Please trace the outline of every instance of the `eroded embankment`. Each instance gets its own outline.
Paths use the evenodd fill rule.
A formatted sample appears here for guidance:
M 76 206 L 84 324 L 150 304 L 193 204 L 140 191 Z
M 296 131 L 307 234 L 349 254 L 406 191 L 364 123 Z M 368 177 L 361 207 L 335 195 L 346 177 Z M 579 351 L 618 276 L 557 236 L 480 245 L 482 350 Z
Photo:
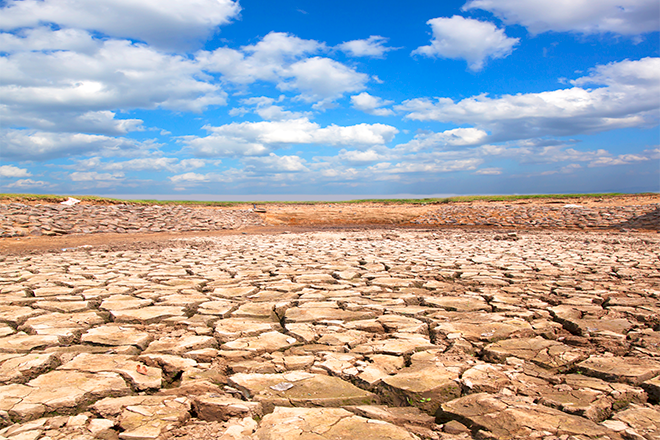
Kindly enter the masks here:
M 96 234 L 208 232 L 264 226 L 333 227 L 349 225 L 417 226 L 421 225 L 433 227 L 462 226 L 519 228 L 586 229 L 602 229 L 607 228 L 649 230 L 660 230 L 660 205 L 656 203 L 633 205 L 620 205 L 608 204 L 604 206 L 568 204 L 558 205 L 533 203 L 527 204 L 497 204 L 467 203 L 422 206 L 418 205 L 350 204 L 320 205 L 274 205 L 261 210 L 170 205 L 97 205 L 83 204 L 72 206 L 56 204 L 12 204 L 0 204 L 0 237 L 53 236 L 73 234 Z

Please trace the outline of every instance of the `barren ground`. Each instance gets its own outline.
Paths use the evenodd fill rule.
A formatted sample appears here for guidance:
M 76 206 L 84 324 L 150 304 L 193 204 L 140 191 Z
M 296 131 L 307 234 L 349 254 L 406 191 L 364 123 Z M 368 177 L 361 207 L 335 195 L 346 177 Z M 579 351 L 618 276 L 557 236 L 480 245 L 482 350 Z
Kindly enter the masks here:
M 194 210 L 142 209 L 133 217 L 131 206 L 108 212 L 120 220 L 107 220 L 88 209 L 46 210 L 64 216 L 53 224 L 37 209 L 23 216 L 19 205 L 5 211 L 6 229 L 27 235 L 0 239 L 0 440 L 135 440 L 140 439 L 219 440 L 471 440 L 496 439 L 591 440 L 660 440 L 660 236 L 657 232 L 659 196 L 630 196 L 598 199 L 552 199 L 440 205 L 346 204 L 267 204 L 259 220 L 246 206 L 210 208 L 212 216 L 196 215 Z M 140 232 L 176 228 L 174 213 L 184 213 L 200 225 L 230 223 L 235 229 L 180 232 Z M 90 232 L 98 224 L 123 233 L 66 233 L 65 226 Z M 96 216 L 90 221 L 78 217 L 87 213 Z M 65 235 L 38 236 L 56 230 Z M 145 224 L 130 230 L 131 221 Z
M 449 204 L 428 204 L 362 203 L 349 204 L 331 203 L 316 204 L 272 203 L 256 206 L 267 211 L 259 214 L 266 226 L 252 227 L 243 227 L 237 230 L 220 230 L 203 232 L 208 236 L 268 234 L 279 234 L 283 232 L 307 232 L 320 229 L 327 230 L 347 229 L 356 230 L 379 228 L 401 228 L 420 227 L 409 222 L 439 207 L 450 206 L 483 208 L 502 206 L 554 207 L 572 204 L 593 208 L 660 205 L 660 195 L 625 195 L 612 197 L 586 197 L 566 199 L 528 199 L 503 202 L 499 201 L 453 202 Z M 158 232 L 160 233 L 106 234 L 76 234 L 50 237 L 46 236 L 0 239 L 0 253 L 29 253 L 88 245 L 96 247 L 103 246 L 113 247 L 117 246 L 142 247 L 153 245 L 163 246 L 163 243 L 174 238 L 197 236 L 200 232 Z M 196 209 L 223 209 L 240 210 L 253 209 L 253 204 L 235 205 L 230 208 L 199 207 Z M 93 205 L 106 203 L 83 201 L 80 205 Z M 21 199 L 15 199 L 21 203 L 35 205 L 39 202 L 27 202 Z M 471 229 L 475 226 L 456 225 L 460 227 Z M 437 226 L 447 228 L 446 224 Z

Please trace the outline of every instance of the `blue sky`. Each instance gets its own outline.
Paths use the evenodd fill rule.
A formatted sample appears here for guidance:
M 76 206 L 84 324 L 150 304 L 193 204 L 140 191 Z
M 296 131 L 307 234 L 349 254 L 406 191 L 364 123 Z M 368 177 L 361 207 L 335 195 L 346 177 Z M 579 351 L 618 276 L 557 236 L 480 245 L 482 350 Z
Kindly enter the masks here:
M 380 1 L 245 0 L 0 0 L 0 192 L 96 195 L 188 199 L 322 199 L 418 195 L 660 191 L 660 3 L 656 0 L 554 0 Z

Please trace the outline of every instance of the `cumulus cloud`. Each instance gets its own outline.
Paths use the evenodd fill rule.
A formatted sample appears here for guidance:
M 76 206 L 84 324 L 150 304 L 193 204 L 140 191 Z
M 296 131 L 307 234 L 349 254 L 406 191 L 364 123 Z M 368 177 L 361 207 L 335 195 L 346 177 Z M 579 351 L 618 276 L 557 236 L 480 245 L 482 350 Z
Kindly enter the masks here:
M 237 2 L 229 0 L 191 0 L 184 2 L 176 0 L 96 0 L 92 1 L 78 0 L 6 0 L 0 10 L 0 29 L 7 30 L 38 26 L 43 23 L 53 23 L 63 28 L 81 29 L 100 32 L 111 37 L 137 39 L 160 48 L 177 49 L 188 47 L 191 43 L 208 37 L 221 25 L 225 24 L 238 15 L 240 8 Z
M 285 97 L 281 95 L 277 102 L 275 99 L 268 97 L 262 96 L 244 99 L 240 102 L 246 106 L 254 106 L 254 112 L 259 115 L 262 119 L 267 120 L 276 121 L 301 118 L 309 116 L 311 112 L 294 112 L 286 110 L 281 106 L 274 104 L 280 101 Z M 247 108 L 241 107 L 240 110 L 235 111 L 234 117 L 248 112 Z
M 366 92 L 363 92 L 358 95 L 351 96 L 351 105 L 356 109 L 372 115 L 381 116 L 389 116 L 395 114 L 391 109 L 383 108 L 384 106 L 392 104 L 394 101 L 384 100 L 381 98 L 371 95 Z
M 203 128 L 212 133 L 205 137 L 188 137 L 183 140 L 197 156 L 208 157 L 231 156 L 253 156 L 266 155 L 276 149 L 292 145 L 313 144 L 318 144 L 335 146 L 348 145 L 369 147 L 375 145 L 382 145 L 392 140 L 398 130 L 394 127 L 382 124 L 361 124 L 350 126 L 341 126 L 333 125 L 322 127 L 306 118 L 300 118 L 291 120 L 233 123 L 217 127 L 207 126 Z
M 90 111 L 76 116 L 72 118 L 72 122 L 68 127 L 65 121 L 58 121 L 57 127 L 61 129 L 66 129 L 66 131 L 77 131 L 110 134 L 125 134 L 132 131 L 142 131 L 142 127 L 143 121 L 139 119 L 115 119 L 116 113 L 107 110 L 103 111 Z
M 26 169 L 19 168 L 11 165 L 2 165 L 0 168 L 0 177 L 10 178 L 27 177 L 33 175 Z
M 648 57 L 638 61 L 625 60 L 620 62 L 615 62 L 604 65 L 600 65 L 590 70 L 589 75 L 570 81 L 574 86 L 597 85 L 604 85 L 624 88 L 629 87 L 633 87 L 637 88 L 644 87 L 649 88 L 649 92 L 657 94 L 660 90 L 660 86 L 658 82 L 660 79 L 660 74 L 658 70 L 660 67 L 660 58 L 652 58 Z
M 271 152 L 268 156 L 262 157 L 253 157 L 243 159 L 243 162 L 246 166 L 246 171 L 251 172 L 260 172 L 275 173 L 288 172 L 286 173 L 309 171 L 305 164 L 307 162 L 298 156 L 293 155 L 287 156 L 279 156 Z
M 609 32 L 626 35 L 636 35 L 644 33 L 657 31 L 660 27 L 660 3 L 656 0 L 544 0 L 469 0 L 464 7 L 465 10 L 476 9 L 482 9 L 492 12 L 508 24 L 519 24 L 525 27 L 534 34 L 550 31 L 565 32 L 575 32 L 589 34 Z
M 124 173 L 119 172 L 117 173 L 109 173 L 87 172 L 74 172 L 69 174 L 69 180 L 76 182 L 103 181 L 116 181 L 121 180 L 125 177 Z
M 202 174 L 191 172 L 186 173 L 169 177 L 170 180 L 174 183 L 199 182 L 206 182 L 210 181 L 210 176 L 206 174 Z
M 257 106 L 255 111 L 262 119 L 267 120 L 276 121 L 299 118 L 308 116 L 311 112 L 294 112 L 286 110 L 282 107 L 277 105 L 266 105 L 264 106 Z
M 576 149 L 564 144 L 559 143 L 552 145 L 537 145 L 533 142 L 528 142 L 524 141 L 512 145 L 508 144 L 493 145 L 489 144 L 477 147 L 472 151 L 481 157 L 487 157 L 510 158 L 515 160 L 521 164 L 544 164 L 564 162 L 587 162 L 595 160 L 602 157 L 611 157 L 610 153 L 604 149 L 589 150 L 585 151 Z
M 401 174 L 420 173 L 431 174 L 474 170 L 485 161 L 481 158 L 472 158 L 445 160 L 440 159 L 429 161 L 404 161 L 397 163 L 390 167 L 380 170 L 380 172 L 387 174 Z
M 434 101 L 426 98 L 421 98 L 406 101 L 396 109 L 407 112 L 406 118 L 418 120 L 430 120 L 474 125 L 492 132 L 491 141 L 532 138 L 547 136 L 564 136 L 597 132 L 626 127 L 651 126 L 657 123 L 659 116 L 657 101 L 660 91 L 660 58 L 646 58 L 636 61 L 627 60 L 597 67 L 588 75 L 572 82 L 576 87 L 546 92 L 502 96 L 497 98 L 479 95 L 456 102 L 448 98 L 438 98 Z M 602 86 L 594 89 L 578 87 L 587 84 L 597 84 Z
M 225 105 L 226 93 L 218 86 L 198 77 L 201 71 L 197 62 L 182 56 L 161 53 L 147 46 L 135 44 L 125 40 L 94 40 L 94 50 L 86 52 L 77 52 L 65 50 L 51 51 L 27 51 L 12 53 L 0 58 L 0 122 L 5 126 L 19 126 L 51 131 L 74 131 L 105 134 L 121 134 L 141 129 L 142 121 L 137 119 L 117 119 L 112 109 L 148 109 L 163 108 L 175 110 L 201 111 L 212 105 Z
M 65 50 L 86 53 L 91 53 L 97 50 L 98 44 L 87 31 L 76 29 L 60 29 L 54 30 L 49 27 L 43 26 L 39 26 L 41 27 L 21 29 L 15 34 L 4 32 L 0 34 L 0 52 L 11 53 L 25 51 Z
M 92 111 L 81 113 L 74 111 L 60 111 L 37 108 L 18 112 L 16 106 L 4 105 L 0 104 L 0 125 L 9 126 L 28 127 L 48 131 L 92 133 L 110 135 L 123 135 L 133 131 L 143 131 L 143 121 L 139 119 L 116 119 L 116 113 L 109 111 Z
M 338 49 L 354 57 L 367 57 L 382 58 L 386 52 L 396 49 L 391 47 L 386 47 L 385 44 L 388 40 L 387 38 L 380 36 L 370 36 L 368 39 L 354 40 L 343 43 L 337 46 Z
M 489 168 L 483 168 L 476 171 L 472 174 L 479 175 L 501 175 L 502 173 L 502 168 L 495 167 L 491 167 Z
M 597 167 L 619 165 L 625 165 L 633 163 L 651 160 L 651 154 L 645 153 L 647 154 L 625 154 L 614 156 L 602 156 L 595 159 L 588 164 L 588 167 Z
M 44 187 L 49 186 L 49 183 L 44 181 L 37 181 L 30 179 L 20 179 L 17 181 L 3 186 L 9 188 L 33 188 Z
M 313 40 L 305 40 L 286 33 L 276 32 L 270 32 L 261 41 L 253 45 L 245 46 L 239 50 L 223 47 L 217 49 L 213 51 L 201 51 L 196 54 L 196 58 L 203 69 L 209 72 L 221 73 L 227 81 L 238 84 L 249 84 L 259 81 L 279 82 L 286 76 L 285 72 L 288 66 L 306 56 L 317 53 L 325 48 L 323 44 Z
M 561 168 L 531 174 L 527 176 L 540 175 L 550 175 L 569 172 L 582 168 L 581 163 L 585 163 L 589 168 L 632 164 L 660 159 L 660 148 L 648 149 L 636 154 L 626 154 L 614 155 L 605 149 L 587 150 L 578 150 L 565 144 L 545 145 L 527 141 L 523 141 L 512 145 L 483 145 L 465 153 L 486 159 L 493 158 L 506 158 L 514 160 L 523 165 L 532 164 L 546 164 L 569 163 Z
M 433 37 L 430 45 L 417 48 L 412 53 L 432 57 L 438 57 L 454 59 L 466 59 L 470 70 L 478 71 L 483 68 L 487 59 L 506 58 L 511 52 L 520 39 L 507 37 L 503 31 L 490 22 L 484 22 L 459 16 L 448 18 L 443 17 L 432 19 L 427 22 L 432 28 Z
M 367 74 L 359 73 L 355 69 L 328 58 L 314 57 L 292 64 L 287 71 L 286 76 L 293 78 L 288 81 L 279 83 L 278 88 L 285 90 L 297 89 L 302 93 L 302 99 L 308 102 L 338 99 L 345 94 L 359 91 L 364 89 L 369 78 Z
M 168 178 L 172 183 L 176 185 L 175 190 L 184 190 L 190 187 L 202 185 L 210 183 L 232 183 L 236 181 L 244 181 L 248 177 L 244 170 L 230 169 L 221 173 L 211 172 L 203 174 L 191 172 L 172 176 Z
M 79 133 L 57 133 L 28 130 L 2 130 L 0 134 L 0 142 L 3 146 L 2 154 L 4 160 L 21 160 L 42 161 L 52 159 L 68 157 L 83 154 L 100 154 L 106 156 L 128 156 L 137 154 L 158 146 L 152 141 L 141 142 L 131 139 L 98 135 L 91 135 Z
M 220 48 L 212 52 L 200 51 L 191 56 L 163 52 L 146 45 L 124 40 L 94 38 L 87 31 L 66 29 L 54 30 L 42 28 L 22 30 L 15 34 L 0 34 L 0 50 L 8 53 L 0 58 L 0 124 L 6 127 L 24 127 L 51 132 L 75 132 L 109 135 L 121 135 L 144 128 L 141 119 L 119 118 L 113 109 L 161 109 L 201 112 L 211 106 L 226 105 L 227 95 L 220 84 L 243 86 L 259 81 L 273 82 L 280 90 L 297 92 L 299 100 L 317 103 L 317 108 L 323 108 L 347 93 L 359 92 L 366 87 L 369 76 L 334 60 L 313 55 L 326 49 L 324 44 L 311 40 L 304 40 L 289 34 L 272 32 L 254 45 L 244 46 L 239 50 Z M 306 113 L 290 112 L 277 105 L 256 104 L 256 111 L 264 119 L 279 120 L 303 117 Z M 211 74 L 222 73 L 220 81 Z M 232 114 L 240 114 L 242 109 L 235 109 Z
M 488 136 L 486 132 L 482 130 L 474 128 L 457 128 L 438 133 L 427 133 L 416 135 L 414 139 L 407 143 L 398 145 L 397 149 L 408 152 L 416 152 L 428 149 L 444 149 L 448 147 L 465 146 L 477 145 L 484 142 Z
M 389 155 L 380 153 L 374 149 L 364 150 L 366 151 L 348 150 L 342 149 L 337 156 L 337 158 L 341 163 L 358 164 L 365 164 L 377 162 L 381 162 L 388 159 Z
M 177 158 L 167 157 L 148 157 L 132 159 L 124 161 L 116 161 L 104 162 L 98 157 L 92 157 L 92 158 L 75 161 L 75 165 L 70 166 L 70 168 L 83 169 L 97 169 L 107 171 L 158 171 L 181 172 L 201 168 L 207 165 L 208 161 L 201 159 L 185 159 L 181 160 Z M 220 161 L 214 161 L 217 165 Z
M 531 164 L 544 165 L 544 175 L 569 173 L 581 169 L 583 165 L 591 167 L 630 164 L 660 157 L 660 148 L 650 149 L 638 154 L 616 156 L 603 149 L 580 151 L 556 140 L 553 144 L 547 140 L 525 141 L 500 145 L 479 145 L 456 149 L 440 149 L 431 147 L 425 151 L 410 151 L 400 146 L 389 148 L 381 146 L 362 151 L 343 149 L 335 156 L 323 157 L 315 157 L 313 163 L 306 165 L 311 171 L 303 175 L 306 182 L 313 184 L 333 182 L 354 185 L 360 182 L 388 181 L 409 184 L 415 184 L 436 178 L 440 174 L 460 172 L 469 172 L 474 175 L 489 176 L 498 176 L 506 173 L 505 168 L 489 165 L 495 161 L 509 160 L 514 161 L 524 168 Z M 540 175 L 540 173 L 524 175 L 528 177 Z M 547 170 L 548 165 L 554 165 L 553 169 Z M 430 133 L 422 136 L 434 136 Z
M 311 56 L 327 49 L 325 45 L 314 40 L 306 40 L 284 33 L 271 32 L 255 45 L 246 46 L 238 50 L 227 48 L 219 48 L 211 52 L 200 52 L 195 56 L 204 71 L 221 73 L 224 79 L 232 83 L 245 85 L 260 81 L 274 82 L 279 89 L 285 91 L 292 90 L 301 93 L 301 98 L 307 102 L 318 101 L 332 101 L 348 93 L 363 90 L 369 79 L 368 75 L 358 72 L 353 68 L 331 59 L 318 56 Z

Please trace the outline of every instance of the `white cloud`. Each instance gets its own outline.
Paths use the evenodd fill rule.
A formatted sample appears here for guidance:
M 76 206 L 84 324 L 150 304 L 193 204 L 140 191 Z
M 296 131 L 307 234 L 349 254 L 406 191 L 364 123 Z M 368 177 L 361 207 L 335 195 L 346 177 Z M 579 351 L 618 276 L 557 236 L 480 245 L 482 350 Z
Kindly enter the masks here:
M 635 61 L 626 60 L 619 62 L 615 62 L 604 65 L 600 65 L 590 70 L 590 74 L 572 81 L 570 83 L 576 86 L 593 85 L 605 85 L 624 88 L 633 87 L 645 87 L 656 92 L 660 91 L 660 86 L 658 82 L 660 79 L 660 57 L 650 58 L 650 57 Z
M 186 173 L 169 177 L 170 180 L 174 183 L 178 183 L 178 184 L 190 182 L 195 182 L 197 183 L 202 182 L 206 182 L 210 181 L 209 175 L 202 174 L 190 172 Z
M 337 158 L 341 163 L 360 164 L 364 164 L 377 162 L 386 160 L 390 157 L 388 155 L 379 153 L 375 150 L 371 149 L 363 151 L 349 150 L 342 149 L 337 156 Z
M 44 187 L 49 186 L 49 183 L 44 181 L 37 181 L 30 179 L 21 179 L 17 181 L 3 186 L 10 188 L 27 188 Z
M 641 154 L 623 154 L 613 157 L 607 156 L 599 157 L 589 163 L 587 167 L 597 167 L 617 165 L 625 165 L 637 162 L 647 161 L 651 159 L 649 155 Z
M 487 133 L 482 130 L 474 128 L 457 128 L 438 133 L 428 133 L 416 135 L 414 139 L 407 143 L 403 144 L 397 145 L 397 149 L 408 152 L 416 152 L 428 149 L 443 149 L 447 147 L 477 145 L 484 142 L 487 137 Z
M 243 161 L 246 165 L 246 172 L 271 172 L 275 173 L 288 172 L 286 173 L 309 171 L 305 165 L 306 161 L 298 156 L 278 156 L 271 152 L 268 156 L 247 158 L 243 159 Z
M 584 167 L 616 165 L 622 160 L 628 160 L 629 164 L 642 161 L 638 156 L 660 159 L 660 148 L 656 147 L 628 157 L 615 156 L 604 149 L 580 151 L 562 144 L 540 145 L 547 142 L 526 142 L 510 145 L 484 145 L 462 149 L 407 153 L 397 147 L 389 149 L 383 147 L 364 152 L 342 150 L 337 156 L 331 157 L 315 158 L 315 162 L 309 166 L 315 173 L 308 178 L 310 182 L 336 181 L 342 178 L 348 184 L 360 182 L 369 182 L 384 181 L 418 185 L 435 180 L 441 174 L 457 172 L 470 173 L 474 175 L 493 176 L 505 174 L 505 168 L 489 165 L 495 161 L 509 160 L 517 162 L 525 170 L 528 164 L 544 164 L 540 168 L 547 174 L 554 175 L 572 173 Z M 558 164 L 550 170 L 548 164 Z M 355 161 L 347 160 L 355 156 Z
M 473 150 L 475 154 L 481 157 L 485 157 L 489 156 L 502 158 L 504 157 L 514 159 L 522 164 L 542 164 L 564 162 L 589 162 L 604 157 L 611 157 L 610 153 L 606 150 L 602 149 L 583 151 L 568 147 L 564 144 L 544 145 L 539 146 L 529 142 L 523 141 L 514 146 L 506 145 L 485 145 L 478 147 Z
M 46 131 L 59 132 L 77 132 L 113 135 L 122 135 L 134 131 L 144 131 L 143 121 L 139 119 L 116 119 L 116 113 L 109 111 L 91 111 L 83 112 L 75 110 L 57 109 L 57 103 L 53 106 L 46 106 L 41 108 L 37 105 L 15 105 L 2 104 L 0 99 L 0 125 L 8 127 L 27 127 Z
M 325 45 L 314 40 L 305 40 L 287 33 L 269 32 L 261 41 L 254 45 L 249 45 L 242 48 L 243 52 L 252 54 L 253 59 L 262 60 L 272 60 L 280 62 L 287 59 L 294 59 L 306 55 L 314 53 L 325 48 Z
M 559 170 L 560 173 L 567 174 L 575 172 L 575 171 L 583 168 L 580 164 L 570 164 L 563 167 Z
M 78 133 L 60 133 L 42 132 L 30 130 L 1 130 L 0 135 L 0 142 L 3 146 L 2 155 L 5 160 L 24 160 L 41 161 L 51 159 L 67 157 L 83 154 L 100 154 L 106 156 L 130 156 L 159 146 L 152 141 L 140 142 L 132 139 L 111 137 L 100 135 L 90 135 Z
M 182 140 L 190 146 L 194 153 L 199 156 L 209 157 L 226 156 L 254 156 L 267 154 L 276 149 L 292 145 L 307 144 L 366 146 L 382 145 L 390 141 L 398 131 L 395 127 L 382 124 L 361 124 L 350 126 L 341 126 L 331 125 L 323 128 L 305 118 L 293 119 L 294 120 L 233 123 L 217 127 L 207 126 L 203 128 L 213 133 L 205 137 L 189 137 Z
M 146 158 L 139 158 L 118 162 L 109 162 L 103 163 L 97 160 L 92 163 L 89 161 L 79 161 L 78 165 L 85 165 L 90 168 L 95 168 L 110 171 L 161 171 L 178 172 L 201 168 L 207 165 L 207 161 L 200 159 L 185 159 L 181 160 L 177 158 L 165 157 L 150 157 Z
M 107 111 L 90 111 L 82 114 L 75 117 L 73 126 L 66 131 L 77 131 L 101 133 L 116 134 L 125 134 L 131 131 L 141 131 L 142 127 L 143 121 L 139 119 L 115 119 L 116 113 Z M 58 125 L 62 129 L 62 122 Z
M 43 23 L 54 23 L 64 28 L 82 29 L 101 32 L 108 36 L 141 40 L 157 47 L 174 49 L 185 47 L 198 40 L 205 39 L 215 31 L 218 26 L 225 24 L 238 15 L 240 8 L 237 2 L 226 0 L 190 0 L 183 2 L 176 0 L 96 0 L 92 1 L 78 0 L 6 0 L 0 14 L 0 29 L 9 30 L 37 26 Z
M 53 30 L 48 27 L 42 27 L 22 29 L 15 34 L 9 33 L 0 33 L 0 52 L 12 53 L 26 51 L 65 50 L 86 53 L 91 53 L 97 50 L 98 44 L 87 31 L 76 29 L 63 29 Z
M 0 58 L 0 124 L 6 127 L 24 127 L 51 132 L 77 132 L 110 135 L 121 135 L 144 128 L 141 119 L 118 119 L 114 109 L 162 109 L 201 112 L 214 105 L 226 105 L 227 94 L 220 86 L 221 82 L 242 86 L 258 81 L 270 81 L 283 90 L 291 90 L 300 94 L 299 99 L 308 102 L 316 102 L 316 108 L 326 107 L 345 94 L 363 90 L 370 77 L 348 66 L 327 58 L 309 56 L 327 49 L 324 44 L 283 33 L 270 33 L 257 43 L 237 50 L 222 47 L 213 52 L 199 51 L 191 57 L 161 52 L 151 47 L 126 40 L 105 40 L 92 37 L 86 30 L 54 30 L 43 28 L 22 30 L 16 34 L 0 34 L 0 49 L 9 52 Z M 279 120 L 302 117 L 308 113 L 290 112 L 273 103 L 267 105 L 257 104 L 256 112 L 264 119 Z M 231 115 L 240 115 L 243 109 L 235 109 Z M 208 73 L 222 73 L 219 80 Z
M 354 69 L 328 58 L 314 57 L 292 64 L 287 70 L 286 75 L 293 78 L 278 85 L 281 90 L 288 90 L 295 89 L 302 92 L 302 99 L 308 102 L 338 99 L 345 93 L 350 93 L 360 91 L 364 89 L 369 78 L 366 74 L 356 72 Z
M 394 102 L 370 95 L 366 92 L 363 92 L 358 95 L 351 96 L 351 101 L 353 108 L 364 112 L 370 114 L 378 116 L 389 116 L 395 114 L 391 109 L 381 108 Z
M 260 107 L 270 106 L 277 102 L 274 98 L 263 96 L 257 97 L 252 97 L 241 100 L 241 103 L 244 105 Z
M 576 171 L 583 168 L 580 164 L 570 164 L 565 166 L 555 169 L 538 172 L 523 174 L 522 177 L 529 177 L 546 176 L 564 174 L 572 174 Z M 519 175 L 514 177 L 520 177 Z
M 69 180 L 76 182 L 99 181 L 115 181 L 122 180 L 125 176 L 123 172 L 111 173 L 85 172 L 74 172 L 69 175 Z
M 436 160 L 427 162 L 407 161 L 403 161 L 385 169 L 380 171 L 387 174 L 431 173 L 441 173 L 461 171 L 467 171 L 475 169 L 485 161 L 480 158 L 465 158 L 467 159 L 443 160 Z
M 502 169 L 497 167 L 491 167 L 489 168 L 483 168 L 476 171 L 472 174 L 481 175 L 501 175 L 502 173 Z
M 115 113 L 110 109 L 148 109 L 163 108 L 175 110 L 201 111 L 212 105 L 225 105 L 226 93 L 217 85 L 200 78 L 200 63 L 183 56 L 164 54 L 146 46 L 118 40 L 94 40 L 94 50 L 83 52 L 65 50 L 51 51 L 27 51 L 12 53 L 0 58 L 0 122 L 5 126 L 21 126 L 50 131 L 76 131 L 107 134 L 121 134 L 141 128 L 142 121 L 138 119 L 115 119 Z
M 211 52 L 200 51 L 195 56 L 204 71 L 221 73 L 224 79 L 232 83 L 245 85 L 260 81 L 274 82 L 279 89 L 284 91 L 293 90 L 300 92 L 302 99 L 308 102 L 319 101 L 328 103 L 348 93 L 359 91 L 365 88 L 369 76 L 334 60 L 317 56 L 308 57 L 327 49 L 325 45 L 314 40 L 306 40 L 284 33 L 271 32 L 255 45 L 242 47 L 240 51 L 228 48 L 219 48 Z
M 432 26 L 433 38 L 430 46 L 422 46 L 416 49 L 412 54 L 419 54 L 431 57 L 440 57 L 454 59 L 465 59 L 468 63 L 469 70 L 478 71 L 482 69 L 487 59 L 505 58 L 513 51 L 513 47 L 518 43 L 519 39 L 507 37 L 503 30 L 499 29 L 492 23 L 456 16 L 449 18 L 443 17 L 432 19 L 426 23 Z
M 660 3 L 656 0 L 536 0 L 532 1 L 524 0 L 469 0 L 463 9 L 479 9 L 488 10 L 504 20 L 507 24 L 519 24 L 525 27 L 534 34 L 550 31 L 567 32 L 575 32 L 589 34 L 610 32 L 627 35 L 636 35 L 644 33 L 657 31 L 660 27 Z
M 265 106 L 257 106 L 255 111 L 261 118 L 265 120 L 276 121 L 299 118 L 309 116 L 311 112 L 295 112 L 284 110 L 283 107 L 275 105 L 267 105 Z
M 586 163 L 589 168 L 622 165 L 628 165 L 641 162 L 660 159 L 660 148 L 648 149 L 636 154 L 629 154 L 613 155 L 608 151 L 604 149 L 581 151 L 574 148 L 570 148 L 563 144 L 547 145 L 537 145 L 533 142 L 523 141 L 514 146 L 504 145 L 484 145 L 471 150 L 467 153 L 476 157 L 489 158 L 487 157 L 508 158 L 515 160 L 521 164 L 550 164 L 564 162 L 570 163 L 558 169 L 544 171 L 539 173 L 528 174 L 527 176 L 542 175 L 549 175 L 569 173 L 582 168 L 579 162 Z
M 345 42 L 337 46 L 338 49 L 354 57 L 371 57 L 380 58 L 387 52 L 395 49 L 395 48 L 383 46 L 389 40 L 381 36 L 370 36 L 368 39 L 356 40 Z
M 406 118 L 418 120 L 430 120 L 460 124 L 470 124 L 493 132 L 490 142 L 512 139 L 535 138 L 545 136 L 563 136 L 597 132 L 626 127 L 651 126 L 657 123 L 659 116 L 657 97 L 660 92 L 660 58 L 645 58 L 638 61 L 624 61 L 596 67 L 588 76 L 572 81 L 576 85 L 594 83 L 604 85 L 600 88 L 588 89 L 577 87 L 539 93 L 504 95 L 498 98 L 491 98 L 485 95 L 479 95 L 456 102 L 448 98 L 438 98 L 434 101 L 424 98 L 406 101 L 396 109 L 408 112 Z
M 180 160 L 178 164 L 172 166 L 172 170 L 176 171 L 179 168 L 184 170 L 191 169 L 201 168 L 207 165 L 209 161 L 193 158 L 191 159 L 186 159 Z M 217 166 L 222 162 L 218 160 L 217 160 L 209 162 Z
M 306 56 L 319 52 L 325 48 L 323 44 L 313 40 L 305 40 L 286 33 L 271 32 L 255 45 L 245 46 L 239 50 L 222 47 L 211 52 L 201 51 L 196 54 L 196 58 L 205 71 L 222 73 L 226 80 L 239 84 L 250 84 L 256 81 L 264 81 L 279 82 L 284 75 L 286 68 L 294 62 Z
M 10 178 L 27 177 L 33 175 L 26 169 L 19 168 L 11 165 L 2 165 L 0 168 L 0 177 Z
M 366 173 L 360 171 L 354 168 L 348 167 L 335 167 L 323 169 L 319 172 L 320 176 L 328 180 L 336 182 L 348 182 L 358 180 L 364 177 Z
M 245 99 L 240 102 L 244 105 L 251 106 L 255 106 L 255 111 L 263 120 L 279 121 L 284 120 L 301 118 L 310 116 L 310 112 L 294 112 L 286 110 L 283 107 L 273 104 L 277 101 L 273 98 L 261 96 L 263 97 L 254 97 Z M 247 113 L 249 111 L 245 108 L 241 108 L 233 114 L 236 116 Z M 285 97 L 281 96 L 279 102 Z
M 184 190 L 192 186 L 196 186 L 208 183 L 231 183 L 238 180 L 246 180 L 246 174 L 244 170 L 230 169 L 220 173 L 212 172 L 204 174 L 191 172 L 173 176 L 167 178 L 174 184 L 178 186 L 173 189 L 178 190 Z

